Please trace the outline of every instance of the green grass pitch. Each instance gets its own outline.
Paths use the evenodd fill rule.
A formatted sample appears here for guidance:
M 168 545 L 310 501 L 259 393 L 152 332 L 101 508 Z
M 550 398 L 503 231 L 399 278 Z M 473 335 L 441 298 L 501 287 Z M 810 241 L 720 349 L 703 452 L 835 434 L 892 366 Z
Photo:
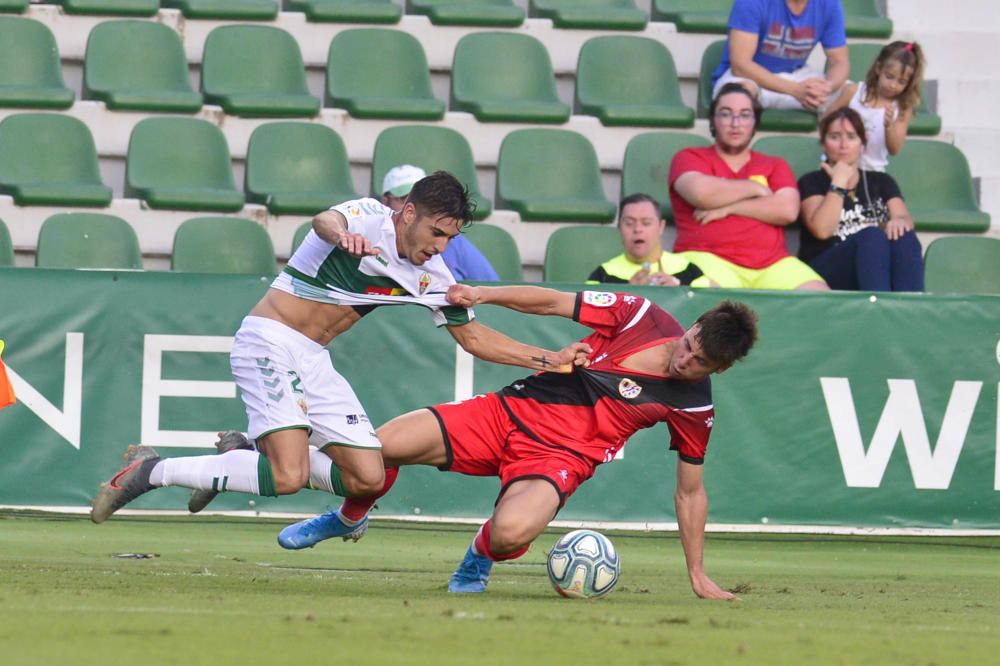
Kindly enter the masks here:
M 102 526 L 91 525 L 86 517 L 0 512 L 0 652 L 4 665 L 274 665 L 312 663 L 436 665 L 667 664 L 841 664 L 962 665 L 995 664 L 1000 654 L 1000 538 L 938 538 L 733 535 L 710 534 L 706 547 L 707 569 L 717 582 L 740 593 L 739 603 L 705 602 L 690 593 L 677 534 L 609 533 L 622 555 L 623 573 L 618 589 L 602 600 L 562 600 L 549 587 L 544 568 L 545 552 L 564 530 L 550 530 L 517 562 L 496 565 L 487 594 L 460 597 L 446 592 L 446 581 L 467 547 L 475 528 L 375 521 L 360 543 L 329 542 L 300 553 L 278 548 L 274 537 L 284 522 L 268 519 L 115 517 Z M 157 553 L 153 559 L 118 559 L 120 553 Z

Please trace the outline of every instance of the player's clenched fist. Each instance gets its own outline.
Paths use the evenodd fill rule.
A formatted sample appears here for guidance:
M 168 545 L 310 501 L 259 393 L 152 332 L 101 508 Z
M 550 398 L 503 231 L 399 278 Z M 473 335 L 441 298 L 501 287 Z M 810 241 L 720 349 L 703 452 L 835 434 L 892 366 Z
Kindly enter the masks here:
M 467 308 L 473 307 L 480 302 L 480 291 L 478 287 L 460 284 L 454 284 L 447 290 L 446 299 L 450 304 Z

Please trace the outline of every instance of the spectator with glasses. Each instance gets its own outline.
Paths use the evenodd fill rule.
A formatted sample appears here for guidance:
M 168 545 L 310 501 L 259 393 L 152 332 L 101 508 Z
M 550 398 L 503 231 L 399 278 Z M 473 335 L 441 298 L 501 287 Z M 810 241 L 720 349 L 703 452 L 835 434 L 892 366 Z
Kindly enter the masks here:
M 800 198 L 793 172 L 783 159 L 751 151 L 750 144 L 763 111 L 759 102 L 742 84 L 731 82 L 722 87 L 709 108 L 710 131 L 715 141 L 712 146 L 687 148 L 678 152 L 672 161 L 668 179 L 677 232 L 674 250 L 698 266 L 712 281 L 725 288 L 800 289 L 827 290 L 827 284 L 811 267 L 789 254 L 786 248 L 784 228 L 796 220 L 799 212 Z

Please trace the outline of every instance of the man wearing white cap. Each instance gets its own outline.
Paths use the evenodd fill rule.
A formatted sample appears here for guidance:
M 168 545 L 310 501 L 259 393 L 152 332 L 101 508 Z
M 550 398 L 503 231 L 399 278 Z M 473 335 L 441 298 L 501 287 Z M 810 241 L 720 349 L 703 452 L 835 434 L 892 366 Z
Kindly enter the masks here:
M 476 246 L 460 234 L 449 242 L 441 256 L 456 280 L 498 281 L 500 279 L 488 260 Z M 387 172 L 383 180 L 382 195 L 381 199 L 384 204 L 397 211 L 402 208 L 414 184 L 426 176 L 425 171 L 419 167 L 406 164 L 394 167 Z

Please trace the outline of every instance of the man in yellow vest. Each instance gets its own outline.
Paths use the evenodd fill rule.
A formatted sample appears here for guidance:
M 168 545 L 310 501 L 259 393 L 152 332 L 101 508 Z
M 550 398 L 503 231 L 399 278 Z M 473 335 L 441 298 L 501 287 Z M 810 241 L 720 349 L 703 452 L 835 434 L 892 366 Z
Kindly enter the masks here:
M 641 285 L 675 286 L 688 285 L 699 287 L 716 286 L 703 273 L 700 268 L 683 256 L 663 250 L 661 239 L 666 223 L 662 216 L 660 205 L 651 195 L 637 193 L 625 197 L 619 204 L 618 228 L 624 252 L 608 260 L 595 269 L 588 278 L 588 283 L 627 283 Z

